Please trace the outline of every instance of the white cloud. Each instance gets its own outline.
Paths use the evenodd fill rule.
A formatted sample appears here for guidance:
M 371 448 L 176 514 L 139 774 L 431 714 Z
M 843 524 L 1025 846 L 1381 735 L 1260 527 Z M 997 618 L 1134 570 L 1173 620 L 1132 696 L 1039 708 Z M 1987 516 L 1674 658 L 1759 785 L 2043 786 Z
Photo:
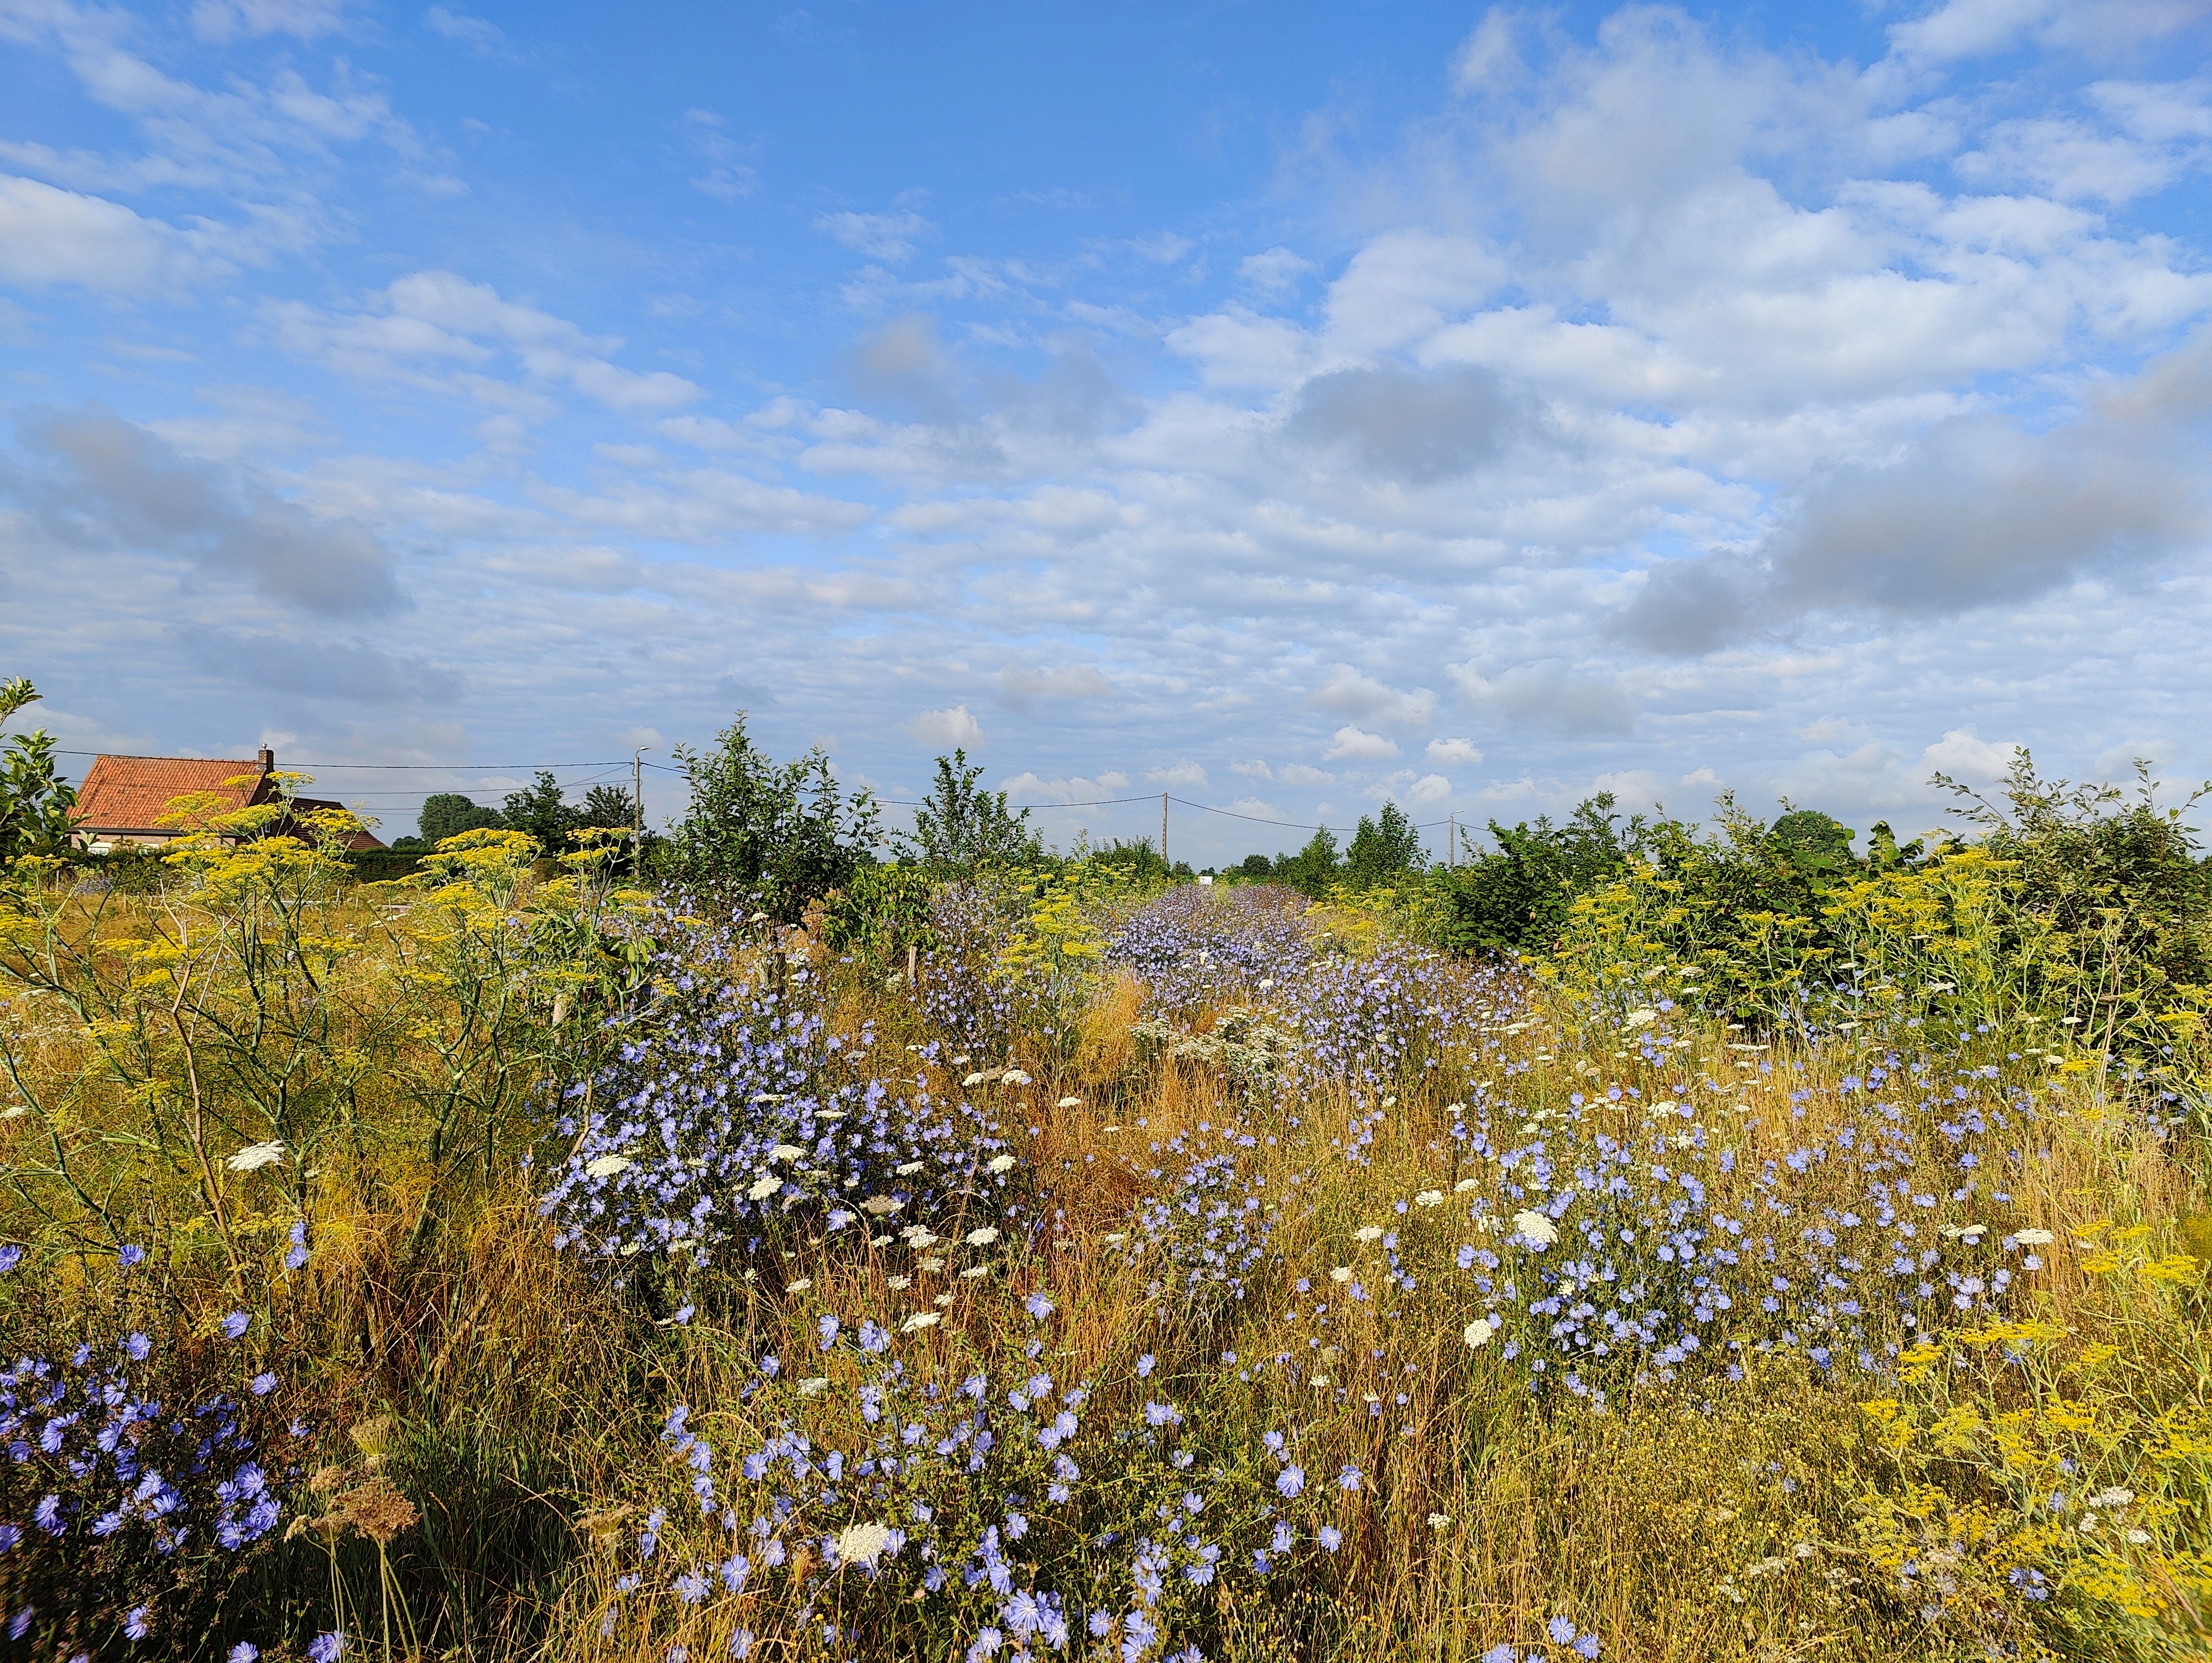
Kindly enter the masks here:
M 283 33 L 306 40 L 337 29 L 342 24 L 343 0 L 195 0 L 191 16 L 194 31 L 203 39 L 222 43 L 239 37 Z
M 1319 786 L 1334 784 L 1334 776 L 1328 772 L 1304 764 L 1294 763 L 1278 768 L 1273 776 L 1275 782 L 1287 785 Z
M 1111 697 L 1115 690 L 1112 682 L 1097 667 L 1090 665 L 1066 665 L 1053 669 L 1009 667 L 1000 677 L 1008 701 L 1018 706 L 1039 698 L 1090 701 Z
M 920 241 L 934 234 L 935 228 L 922 216 L 908 209 L 889 214 L 872 214 L 842 211 L 822 215 L 814 221 L 814 227 L 843 246 L 866 256 L 897 265 L 912 258 Z
M 1373 760 L 1392 757 L 1400 754 L 1397 743 L 1389 737 L 1365 731 L 1348 723 L 1335 731 L 1329 747 L 1324 753 L 1324 760 Z
M 979 747 L 986 738 L 980 723 L 963 703 L 945 709 L 921 711 L 908 725 L 908 732 L 927 745 L 951 748 Z
M 1439 738 L 1430 741 L 1426 747 L 1426 755 L 1433 762 L 1449 766 L 1468 766 L 1480 763 L 1485 759 L 1483 751 L 1468 740 Z
M 1231 765 L 1231 772 L 1246 777 L 1271 780 L 1275 777 L 1273 772 L 1264 760 L 1255 758 L 1235 762 Z
M 1186 759 L 1167 767 L 1148 768 L 1145 777 L 1150 781 L 1170 786 L 1202 787 L 1210 784 L 1206 771 L 1198 762 Z
M 752 150 L 730 137 L 725 119 L 714 112 L 695 108 L 685 112 L 684 131 L 690 149 L 708 164 L 706 172 L 691 179 L 693 187 L 725 202 L 733 202 L 751 195 L 758 186 L 758 173 L 751 161 Z
M 196 252 L 190 239 L 160 221 L 147 219 L 118 203 L 0 173 L 0 280 L 27 287 L 72 284 L 101 293 L 140 295 L 164 292 L 230 267 L 228 263 Z
M 1796 737 L 1812 744 L 1832 748 L 1842 745 L 1863 743 L 1868 736 L 1865 728 L 1851 719 L 1827 714 L 1796 729 Z
M 1986 784 L 1999 779 L 2011 765 L 2015 748 L 2013 742 L 1996 743 L 1980 740 L 1971 725 L 1948 730 L 1941 739 L 1929 745 L 1921 755 L 1921 764 L 1927 769 L 1938 770 L 1971 784 Z
M 666 371 L 636 372 L 617 367 L 607 355 L 621 348 L 621 338 L 589 337 L 574 324 L 527 303 L 508 300 L 489 284 L 472 282 L 447 270 L 425 270 L 400 278 L 371 299 L 371 311 L 327 313 L 300 302 L 274 302 L 265 312 L 276 343 L 350 374 L 441 387 L 522 413 L 550 413 L 540 387 L 563 382 L 611 410 L 627 415 L 656 414 L 688 405 L 706 396 L 698 385 Z M 453 367 L 489 363 L 501 348 L 513 356 L 528 379 L 514 385 Z
M 1498 256 L 1475 240 L 1420 228 L 1383 233 L 1366 244 L 1329 288 L 1325 307 L 1328 346 L 1335 352 L 1355 358 L 1399 349 L 1434 333 L 1443 323 L 1474 307 L 1504 280 L 1507 268 Z
M 1477 93 L 1515 79 L 1523 69 L 1514 38 L 1518 18 L 1504 6 L 1492 6 L 1455 54 L 1451 66 L 1455 89 L 1464 94 Z
M 1450 665 L 1447 669 L 1470 705 L 1494 711 L 1518 725 L 1553 732 L 1577 735 L 1627 732 L 1634 725 L 1633 709 L 1617 683 L 1597 676 L 1586 676 L 1556 661 L 1512 665 L 1491 677 L 1471 665 Z
M 1128 775 L 1109 769 L 1093 777 L 1073 776 L 1048 779 L 1026 770 L 1005 781 L 1004 787 L 1011 800 L 1058 804 L 1088 804 L 1127 793 L 1131 784 Z
M 1238 275 L 1248 286 L 1271 299 L 1285 295 L 1295 289 L 1303 278 L 1316 269 L 1313 263 L 1280 246 L 1245 258 L 1238 263 Z
M 1400 727 L 1425 725 L 1434 718 L 1437 695 L 1424 688 L 1402 695 L 1349 666 L 1339 665 L 1324 686 L 1308 697 L 1310 707 L 1334 713 Z
M 1945 0 L 1919 18 L 1889 27 L 1893 52 L 1905 59 L 1936 64 L 1996 54 L 2030 40 L 2049 47 L 2085 47 L 2108 53 L 2183 30 L 2203 19 L 2203 8 L 2186 0 Z
M 1408 800 L 1416 804 L 1426 804 L 1443 802 L 1452 795 L 1452 787 L 1449 780 L 1441 774 L 1431 773 L 1424 775 L 1414 780 L 1407 789 Z

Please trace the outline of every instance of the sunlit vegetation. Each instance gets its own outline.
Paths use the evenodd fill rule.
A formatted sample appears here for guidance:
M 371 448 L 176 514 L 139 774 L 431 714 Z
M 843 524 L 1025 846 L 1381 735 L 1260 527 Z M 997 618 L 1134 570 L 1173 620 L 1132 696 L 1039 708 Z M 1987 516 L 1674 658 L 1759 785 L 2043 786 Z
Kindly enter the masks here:
M 571 834 L 559 851 L 489 823 L 455 834 L 402 883 L 356 883 L 335 816 L 297 836 L 188 800 L 155 883 L 130 887 L 26 839 L 0 900 L 0 1620 L 22 1657 L 1043 1658 L 1860 1659 L 2202 1656 L 2212 1605 L 2204 877 L 2183 816 L 2019 773 L 1954 842 L 1914 847 L 1795 810 L 1770 826 L 1725 804 L 1715 834 L 1587 809 L 1565 826 L 1506 828 L 1451 868 L 1424 868 L 1389 819 L 1364 847 L 1203 887 L 1115 851 L 1054 859 L 956 762 L 902 865 L 875 859 L 872 810 L 815 768 L 762 759 L 739 725 L 691 768 L 696 800 L 653 872 L 617 831 Z

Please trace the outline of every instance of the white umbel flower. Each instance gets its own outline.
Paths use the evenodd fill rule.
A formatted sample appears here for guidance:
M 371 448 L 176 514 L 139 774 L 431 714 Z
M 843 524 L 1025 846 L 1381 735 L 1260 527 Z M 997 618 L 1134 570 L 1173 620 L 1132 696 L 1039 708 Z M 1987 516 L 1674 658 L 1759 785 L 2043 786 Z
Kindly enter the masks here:
M 617 1175 L 630 1168 L 633 1163 L 628 1156 L 617 1154 L 601 1155 L 589 1162 L 584 1169 L 588 1177 L 601 1180 Z
M 1514 1232 L 1540 1248 L 1547 1247 L 1557 1241 L 1559 1234 L 1557 1225 L 1547 1215 L 1533 1211 L 1522 1211 L 1515 1214 L 1513 1219 Z
M 251 1172 L 283 1162 L 287 1148 L 282 1140 L 270 1140 L 248 1145 L 230 1157 L 225 1163 L 230 1170 L 241 1173 Z
M 836 1539 L 836 1554 L 841 1564 L 861 1563 L 873 1567 L 889 1546 L 892 1534 L 890 1527 L 878 1522 L 861 1522 L 847 1526 Z
M 1488 1343 L 1497 1332 L 1497 1324 L 1486 1317 L 1474 1320 L 1463 1330 L 1463 1339 L 1468 1349 L 1476 1349 Z

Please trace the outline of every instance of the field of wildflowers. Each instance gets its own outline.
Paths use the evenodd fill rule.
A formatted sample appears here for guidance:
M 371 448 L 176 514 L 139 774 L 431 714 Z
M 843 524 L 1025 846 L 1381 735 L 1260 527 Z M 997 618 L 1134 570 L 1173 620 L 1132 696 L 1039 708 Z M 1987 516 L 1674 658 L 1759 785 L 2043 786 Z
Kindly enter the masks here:
M 188 846 L 158 893 L 106 895 L 36 859 L 11 869 L 0 932 L 0 1633 L 22 1658 L 1046 1659 L 2150 1659 L 2203 1656 L 2212 1609 L 2212 1391 L 2202 1017 L 2176 1002 L 2150 1054 L 2116 1050 L 1984 939 L 1986 868 L 1881 877 L 1836 914 L 1849 956 L 1793 961 L 1787 983 L 1685 952 L 1674 902 L 1619 885 L 1581 904 L 1562 950 L 1538 962 L 1444 953 L 1385 909 L 1262 885 L 1152 887 L 1084 871 L 944 880 L 900 942 L 620 887 L 603 846 L 538 865 L 516 833 L 475 832 L 404 884 L 354 885 L 331 852 L 284 840 Z

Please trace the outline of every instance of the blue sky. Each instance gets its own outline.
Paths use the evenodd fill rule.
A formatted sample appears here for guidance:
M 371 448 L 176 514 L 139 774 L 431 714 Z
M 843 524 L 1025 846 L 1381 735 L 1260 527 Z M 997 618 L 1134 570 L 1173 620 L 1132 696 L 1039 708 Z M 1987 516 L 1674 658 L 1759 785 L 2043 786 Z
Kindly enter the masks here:
M 1723 787 L 1917 829 L 1937 820 L 1932 770 L 1986 780 L 2018 742 L 2061 773 L 2208 774 L 2206 637 L 2212 6 L 2197 0 L 1961 0 L 1884 8 L 1462 8 L 1410 5 L 392 8 L 334 0 L 210 0 L 129 8 L 0 0 L 0 671 L 32 675 L 67 746 L 400 766 L 323 777 L 402 832 L 426 788 L 498 797 L 526 762 L 586 762 L 706 739 L 738 707 L 778 753 L 823 743 L 847 780 L 913 797 L 937 751 L 961 743 L 1059 839 L 1154 829 L 1157 810 L 1056 806 L 1162 791 L 1263 818 L 1343 824 L 1393 797 L 1425 822 L 1554 812 L 1595 788 L 1698 814 Z M 1302 834 L 1177 810 L 1176 853 L 1205 861 L 1297 845 Z

